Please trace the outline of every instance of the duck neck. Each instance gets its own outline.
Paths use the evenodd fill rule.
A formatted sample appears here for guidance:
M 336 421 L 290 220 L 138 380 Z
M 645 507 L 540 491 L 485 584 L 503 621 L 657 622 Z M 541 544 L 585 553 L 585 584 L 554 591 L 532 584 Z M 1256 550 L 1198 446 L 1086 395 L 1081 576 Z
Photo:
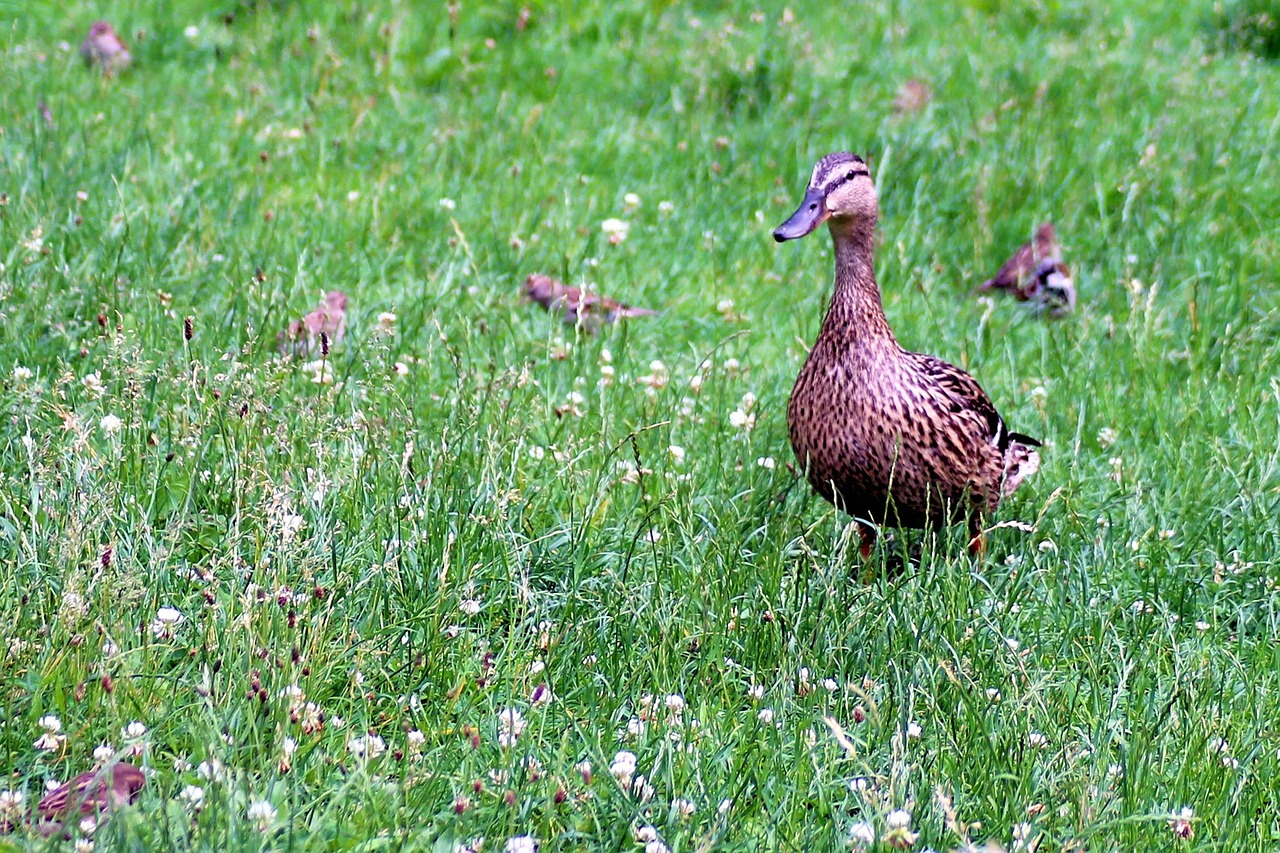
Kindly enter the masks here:
M 875 219 L 830 224 L 835 256 L 835 289 L 823 326 L 823 333 L 837 337 L 845 342 L 871 345 L 896 346 L 896 341 L 886 319 L 874 271 L 874 249 Z

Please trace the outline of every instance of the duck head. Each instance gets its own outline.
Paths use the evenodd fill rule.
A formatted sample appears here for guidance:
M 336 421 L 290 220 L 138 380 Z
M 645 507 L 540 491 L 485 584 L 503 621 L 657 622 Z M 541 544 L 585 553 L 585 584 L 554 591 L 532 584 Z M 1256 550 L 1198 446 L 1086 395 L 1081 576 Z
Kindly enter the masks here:
M 824 222 L 831 220 L 833 229 L 840 225 L 869 221 L 873 224 L 877 217 L 878 205 L 876 190 L 865 161 L 857 155 L 846 152 L 836 152 L 823 157 L 814 167 L 803 201 L 793 215 L 772 233 L 777 242 L 801 238 L 811 233 Z

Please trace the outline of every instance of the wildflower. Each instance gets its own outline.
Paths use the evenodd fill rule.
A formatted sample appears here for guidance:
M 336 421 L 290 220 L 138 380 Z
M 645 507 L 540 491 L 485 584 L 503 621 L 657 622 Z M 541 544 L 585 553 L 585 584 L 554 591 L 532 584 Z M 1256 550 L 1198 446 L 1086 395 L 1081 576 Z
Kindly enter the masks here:
M 254 823 L 260 832 L 266 832 L 277 817 L 277 812 L 270 802 L 263 800 L 258 800 L 250 803 L 247 810 L 247 818 Z
M 760 701 L 763 697 L 765 691 L 763 685 L 753 684 L 748 687 L 748 696 L 755 701 Z
M 631 791 L 634 797 L 642 802 L 651 799 L 655 792 L 654 788 L 643 775 L 637 775 L 634 780 L 631 786 Z
M 1168 826 L 1174 835 L 1182 839 L 1191 839 L 1194 835 L 1194 828 L 1191 822 L 1194 815 L 1194 810 L 1190 807 L 1185 807 L 1173 813 L 1173 817 L 1168 820 Z
M 184 617 L 176 608 L 165 606 L 159 608 L 151 627 L 152 633 L 157 639 L 166 640 L 172 639 L 175 635 L 177 626 L 183 621 Z
M 304 363 L 301 367 L 302 372 L 306 373 L 311 375 L 311 382 L 314 384 L 333 384 L 334 380 L 334 371 L 329 359 L 319 359 Z
M 360 192 L 356 190 L 350 190 L 347 195 L 347 202 L 352 203 L 357 202 L 360 197 Z
M 610 767 L 610 773 L 622 787 L 627 788 L 631 786 L 633 776 L 637 767 L 637 759 L 634 753 L 627 751 L 619 751 L 612 760 Z
M 0 792 L 0 826 L 6 823 L 15 824 L 22 818 L 25 795 L 22 791 L 5 790 Z
M 19 365 L 14 367 L 12 372 L 14 380 L 20 383 L 28 381 L 32 379 L 34 375 L 32 370 L 24 366 Z
M 760 721 L 766 724 L 769 724 L 773 722 L 775 718 L 775 712 L 770 708 L 763 708 L 758 712 L 757 716 Z
M 776 460 L 772 457 L 761 457 L 756 460 L 756 465 L 767 470 L 774 470 L 776 467 Z
M 690 800 L 683 798 L 678 798 L 672 801 L 672 808 L 676 813 L 682 817 L 688 817 L 694 814 L 696 807 Z
M 1048 739 L 1044 734 L 1033 731 L 1028 736 L 1028 744 L 1034 748 L 1042 748 L 1048 745 Z
M 1199 631 L 1203 632 L 1209 630 L 1211 626 L 1207 621 L 1201 620 L 1197 620 L 1195 623 L 1195 628 Z
M 871 824 L 861 821 L 852 824 L 849 828 L 849 841 L 854 851 L 864 851 L 868 849 L 875 843 L 876 837 L 875 831 Z
M 395 335 L 395 324 L 397 320 L 397 314 L 390 312 L 382 312 L 378 315 L 376 331 L 382 335 L 388 337 Z
M 397 361 L 393 365 L 392 370 L 393 374 L 399 377 L 407 376 L 409 372 L 409 367 L 405 362 Z
M 479 613 L 482 605 L 480 601 L 472 598 L 462 599 L 459 605 L 459 610 L 466 615 L 472 616 Z
M 623 220 L 616 218 L 611 218 L 604 220 L 601 224 L 601 229 L 607 236 L 608 241 L 613 245 L 617 245 L 626 239 L 629 231 L 629 223 Z
M 1118 434 L 1116 430 L 1110 427 L 1102 427 L 1097 434 L 1097 443 L 1104 449 L 1109 447 L 1118 439 Z
M 375 759 L 385 752 L 386 748 L 385 742 L 380 736 L 372 734 L 362 737 L 352 738 L 348 744 L 349 751 L 358 758 Z
M 674 463 L 678 465 L 683 463 L 686 457 L 686 451 L 682 446 L 672 445 L 668 447 L 668 452 Z
M 83 377 L 81 381 L 81 385 L 84 391 L 92 398 L 100 398 L 105 392 L 105 387 L 101 379 L 97 373 L 90 373 Z
M 630 211 L 637 209 L 641 206 L 641 199 L 639 195 L 633 192 L 629 192 L 624 195 L 623 201 L 626 208 Z
M 221 761 L 216 758 L 212 758 L 201 763 L 196 768 L 197 775 L 212 782 L 220 782 L 226 779 L 226 774 L 225 767 Z
M 192 811 L 198 812 L 203 807 L 204 801 L 204 789 L 195 785 L 188 785 L 183 788 L 179 794 L 179 798 L 186 807 Z
M 297 749 L 297 741 L 291 737 L 286 736 L 283 739 L 281 747 L 282 757 L 279 766 L 280 772 L 287 772 L 291 769 L 293 757 Z
M 96 766 L 101 766 L 112 759 L 115 754 L 115 748 L 109 744 L 101 744 L 93 750 L 93 758 Z
M 95 843 L 91 838 L 81 837 L 76 839 L 73 848 L 74 853 L 93 853 L 95 847 Z M 87 817 L 81 824 L 83 833 L 83 827 L 86 821 L 92 821 Z
M 985 694 L 988 700 L 993 703 L 999 702 L 1001 698 L 1001 691 L 997 688 L 991 687 L 986 689 Z
M 1012 840 L 1010 851 L 1034 851 L 1038 845 L 1035 841 L 1033 833 L 1033 828 L 1031 824 L 1026 822 L 1022 822 L 1015 825 L 1011 830 Z
M 62 732 L 62 725 L 60 719 L 54 715 L 46 715 L 39 718 L 38 725 L 42 730 L 42 734 L 34 743 L 34 747 L 39 750 L 50 751 L 58 751 L 68 738 Z
M 673 203 L 669 201 L 661 201 L 658 205 L 658 212 L 663 215 L 666 216 L 673 214 L 675 210 L 675 207 Z
M 438 202 L 439 208 L 444 211 L 452 211 L 456 209 L 456 202 L 450 198 L 441 198 Z
M 189 40 L 195 40 L 199 35 L 199 28 L 195 25 L 189 25 L 184 28 L 183 33 L 184 37 Z
M 636 381 L 640 384 L 644 385 L 652 389 L 657 389 L 664 388 L 669 382 L 669 371 L 665 363 L 659 360 L 652 360 L 649 366 L 651 372 L 647 375 L 638 377 Z
M 498 712 L 498 726 L 499 730 L 498 739 L 499 745 L 503 747 L 512 747 L 528 725 L 518 709 L 512 708 L 505 708 Z
M 544 683 L 539 683 L 534 689 L 530 696 L 530 703 L 536 707 L 541 707 L 550 704 L 554 699 L 554 695 L 550 688 Z
M 730 413 L 729 419 L 732 426 L 747 433 L 754 428 L 756 417 L 753 411 L 756 401 L 755 395 L 747 391 L 743 396 L 737 409 Z
M 906 734 L 909 739 L 917 739 L 921 737 L 922 733 L 922 729 L 920 725 L 913 721 L 912 721 L 907 724 Z
M 889 813 L 886 817 L 887 830 L 882 840 L 891 847 L 902 849 L 910 848 L 918 838 L 918 833 L 912 832 L 910 828 L 912 815 L 907 810 L 899 809 Z

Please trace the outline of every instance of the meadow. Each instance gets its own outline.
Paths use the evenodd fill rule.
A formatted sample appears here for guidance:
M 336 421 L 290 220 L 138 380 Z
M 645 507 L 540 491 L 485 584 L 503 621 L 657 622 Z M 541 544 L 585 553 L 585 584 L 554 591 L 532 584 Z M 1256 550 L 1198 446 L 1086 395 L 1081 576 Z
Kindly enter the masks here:
M 1274 850 L 1280 842 L 1280 561 L 1280 299 L 1280 67 L 1223 36 L 1210 2 L 833 4 L 612 2 L 493 4 L 127 2 L 106 6 L 0 2 L 0 827 L 0 850 L 762 850 Z M 899 340 L 970 369 L 1014 428 L 1044 439 L 1043 469 L 992 518 L 986 556 L 969 557 L 961 529 L 897 534 L 863 567 L 847 522 L 790 471 L 785 402 L 831 292 L 831 248 L 825 234 L 777 247 L 769 233 L 798 204 L 814 160 L 840 148 L 868 156 L 881 196 L 878 278 Z M 1056 222 L 1081 299 L 1075 313 L 1056 321 L 971 293 L 1043 219 Z M 150 773 L 138 802 L 98 825 L 44 838 L 28 821 L 44 792 L 97 763 L 124 757 Z M 520 283 L 538 271 L 662 312 L 588 333 L 521 301 Z M 312 360 L 281 357 L 276 335 L 332 289 L 349 294 L 347 338 Z M 108 15 L 134 50 L 134 68 L 108 79 L 83 67 L 75 49 L 95 18 Z M 930 86 L 929 103 L 894 107 L 895 94 L 912 78 Z

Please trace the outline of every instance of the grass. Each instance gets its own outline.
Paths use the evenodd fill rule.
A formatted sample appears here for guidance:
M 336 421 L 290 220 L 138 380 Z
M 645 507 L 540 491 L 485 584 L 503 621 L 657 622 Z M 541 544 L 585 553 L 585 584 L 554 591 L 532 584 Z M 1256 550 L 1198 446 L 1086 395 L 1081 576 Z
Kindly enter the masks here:
M 0 787 L 38 801 L 47 783 L 88 769 L 102 744 L 154 770 L 139 802 L 96 830 L 99 849 L 452 849 L 477 838 L 491 851 L 527 834 L 548 850 L 641 850 L 640 826 L 672 849 L 838 849 L 859 821 L 885 836 L 889 811 L 909 809 L 919 849 L 1024 838 L 1044 850 L 1272 850 L 1280 838 L 1278 534 L 1280 367 L 1278 67 L 1211 45 L 1208 3 L 851 4 L 822 10 L 639 3 L 528 4 L 465 5 L 455 14 L 390 0 L 355 5 L 171 3 L 120 3 L 110 14 L 135 47 L 136 69 L 106 82 L 80 67 L 73 48 L 99 12 L 84 2 L 0 7 L 0 410 Z M 831 251 L 822 237 L 775 248 L 768 232 L 790 212 L 818 155 L 843 147 L 870 155 L 882 198 L 879 278 L 900 340 L 971 369 L 1015 428 L 1045 438 L 1044 470 L 1003 507 L 991 539 L 985 560 L 966 556 L 961 530 L 924 536 L 918 565 L 895 577 L 882 547 L 862 584 L 845 520 L 789 474 L 784 404 L 829 292 Z M 1076 315 L 1051 323 L 969 294 L 1042 219 L 1054 218 L 1082 298 Z M 518 301 L 519 282 L 534 270 L 584 282 L 663 315 L 583 336 Z M 276 333 L 333 288 L 350 293 L 349 336 L 327 359 L 334 383 L 276 357 Z M 935 98 L 921 113 L 894 115 L 893 93 L 911 77 L 928 81 Z M 0 850 L 69 848 L 19 825 Z M 626 790 L 609 771 L 620 749 L 635 753 L 639 792 Z M 626 241 L 610 246 L 599 224 L 612 216 L 631 223 Z M 58 717 L 64 742 L 36 750 L 45 715 Z M 756 398 L 752 431 L 728 423 L 747 393 Z M 1194 838 L 1176 838 L 1167 821 L 1191 807 Z M 514 744 L 502 745 L 504 708 L 525 722 Z M 156 621 L 161 607 L 181 612 L 172 634 Z

